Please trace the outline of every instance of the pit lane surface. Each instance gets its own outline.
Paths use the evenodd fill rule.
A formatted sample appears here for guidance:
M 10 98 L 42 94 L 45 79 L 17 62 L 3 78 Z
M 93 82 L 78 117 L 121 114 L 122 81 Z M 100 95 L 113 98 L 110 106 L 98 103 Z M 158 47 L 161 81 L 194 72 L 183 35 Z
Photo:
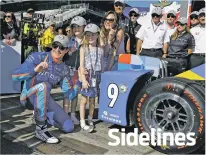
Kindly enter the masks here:
M 96 127 L 94 133 L 87 133 L 82 131 L 79 126 L 76 126 L 73 133 L 65 134 L 61 133 L 58 129 L 54 128 L 50 128 L 52 134 L 60 138 L 61 141 L 62 142 L 56 145 L 46 144 L 40 141 L 36 138 L 34 136 L 35 125 L 31 123 L 32 111 L 28 110 L 24 110 L 18 106 L 19 101 L 19 97 L 10 97 L 8 98 L 4 96 L 4 98 L 1 98 L 1 132 L 3 132 L 3 140 L 6 139 L 11 141 L 14 143 L 18 143 L 25 146 L 30 149 L 25 151 L 31 151 L 49 154 L 162 154 L 158 152 L 147 146 L 141 146 L 141 145 L 129 147 L 130 146 L 109 146 L 107 142 L 113 141 L 108 135 L 108 131 L 112 128 L 116 128 L 120 129 L 121 127 L 97 120 L 97 108 L 95 114 L 95 119 Z M 57 93 L 58 89 L 53 91 L 53 96 L 61 106 L 62 104 L 61 95 Z M 134 130 L 131 128 L 126 128 L 126 133 L 132 132 Z M 23 149 L 19 152 L 16 152 L 16 154 L 22 153 Z M 78 113 L 79 105 L 79 103 L 77 109 L 77 115 Z M 120 133 L 117 134 L 120 138 Z M 30 153 L 28 152 L 24 152 L 24 153 Z

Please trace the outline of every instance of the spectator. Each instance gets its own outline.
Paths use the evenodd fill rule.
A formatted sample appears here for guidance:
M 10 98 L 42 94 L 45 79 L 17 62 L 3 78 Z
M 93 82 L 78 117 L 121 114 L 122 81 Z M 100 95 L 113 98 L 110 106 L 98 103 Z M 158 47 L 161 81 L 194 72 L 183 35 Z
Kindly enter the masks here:
M 178 19 L 177 24 L 177 29 L 171 37 L 170 41 L 168 44 L 168 52 L 167 56 L 168 64 L 168 70 L 172 75 L 176 75 L 184 71 L 188 68 L 188 65 L 189 55 L 191 55 L 194 50 L 195 46 L 195 42 L 194 38 L 190 32 L 188 27 L 187 26 L 187 18 L 183 17 L 182 17 Z
M 137 33 L 136 37 L 139 39 L 137 43 L 137 47 L 136 52 L 137 50 L 137 55 L 142 55 L 154 57 L 160 57 L 164 56 L 164 57 L 166 56 L 162 54 L 164 53 L 165 55 L 167 48 L 167 44 L 165 44 L 169 41 L 169 37 L 167 33 L 167 28 L 165 24 L 164 24 L 160 21 L 162 14 L 162 9 L 159 7 L 157 7 L 152 10 L 152 20 L 148 23 L 150 24 L 142 26 L 138 33 Z M 141 54 L 140 51 L 140 49 L 141 50 Z M 141 49 L 142 48 L 142 51 Z
M 129 39 L 127 43 L 127 46 L 129 46 L 129 51 L 127 51 L 127 53 L 134 54 L 136 54 L 136 48 L 137 38 L 135 36 L 138 32 L 141 27 L 141 26 L 137 21 L 137 20 L 140 16 L 139 10 L 136 8 L 132 8 L 129 13 L 130 18 L 129 27 L 128 34 L 129 32 Z M 128 47 L 127 48 L 128 50 Z
M 129 50 L 127 46 L 128 38 L 129 40 L 129 33 L 128 35 L 129 31 L 128 33 L 129 20 L 125 15 L 124 17 L 123 11 L 125 7 L 125 1 L 123 0 L 115 0 L 114 3 L 114 8 L 116 15 L 117 13 L 118 19 L 118 23 L 119 27 L 121 27 L 124 31 L 124 49 L 125 51 Z
M 4 42 L 9 45 L 15 45 L 16 40 L 19 40 L 20 32 L 20 30 L 18 26 L 17 25 L 16 19 L 15 15 L 11 12 L 6 12 L 4 19 L 5 19 L 2 24 L 2 28 L 1 33 L 2 31 L 3 42 Z
M 52 43 L 54 39 L 55 35 L 54 36 L 55 30 L 55 26 L 56 26 L 55 22 L 51 21 L 49 22 L 49 26 L 45 31 L 41 39 L 41 43 L 43 47 L 46 52 L 50 52 L 52 47 Z
M 25 22 L 23 26 L 24 27 L 23 30 L 23 37 L 22 41 L 23 47 L 24 59 L 26 59 L 30 53 L 35 52 L 39 51 L 38 50 L 38 34 L 39 30 L 37 25 L 36 25 L 32 22 L 33 20 L 33 15 L 35 12 L 31 7 L 29 10 L 28 8 L 26 15 L 24 19 L 25 19 Z
M 57 28 L 57 35 L 64 35 L 64 31 L 62 27 L 58 27 L 60 28 Z
M 199 23 L 200 21 L 199 25 L 196 26 L 191 29 L 191 32 L 195 39 L 195 50 L 192 55 L 190 61 L 190 68 L 193 68 L 200 65 L 205 63 L 205 49 L 206 51 L 205 44 L 206 35 L 205 32 L 205 8 L 203 8 L 199 10 Z
M 83 17 L 79 16 L 77 16 L 73 18 L 70 25 L 71 29 L 73 32 L 74 36 L 70 37 L 68 48 L 68 54 L 65 55 L 63 59 L 63 60 L 68 67 L 70 71 L 69 73 L 73 80 L 75 80 L 76 77 L 78 77 L 78 75 L 77 71 L 80 65 L 80 53 L 79 51 L 83 40 L 84 34 L 83 36 L 84 28 L 86 25 L 86 21 Z M 69 102 L 71 105 L 71 118 L 75 125 L 79 125 L 79 121 L 76 117 L 75 113 L 77 105 L 78 100 L 78 96 L 72 100 L 69 101 L 68 98 L 64 98 L 63 105 L 64 109 L 68 114 L 69 108 Z
M 103 50 L 100 46 L 98 41 L 99 35 L 100 30 L 98 26 L 94 24 L 88 24 L 85 28 L 84 30 L 85 38 L 83 46 L 80 49 L 80 67 L 82 75 L 82 80 L 83 82 L 81 94 L 82 94 L 82 97 L 80 105 L 80 125 L 83 130 L 88 132 L 92 132 L 94 128 L 94 125 L 92 120 L 95 106 L 95 99 L 98 95 L 100 81 L 101 71 L 102 73 L 104 67 L 103 62 Z M 88 101 L 88 99 L 90 104 L 89 108 L 89 112 L 88 121 L 89 127 L 85 122 L 85 108 Z M 89 72 L 88 73 L 87 78 L 86 78 L 84 73 L 85 69 Z
M 2 31 L 2 25 L 5 21 L 4 22 L 5 18 L 4 20 L 5 14 L 5 12 L 1 11 L 0 12 L 0 21 L 1 19 L 0 24 L 0 30 Z M 1 41 L 3 38 L 3 34 L 1 31 L 1 39 L 0 37 Z
M 70 37 L 71 38 L 73 34 L 70 26 L 69 26 L 66 28 L 66 32 L 69 39 L 70 41 Z
M 26 17 L 28 17 L 32 18 L 32 17 L 35 12 L 32 8 L 30 8 L 27 10 Z
M 169 34 L 168 33 L 169 37 L 175 32 L 176 29 L 175 24 L 176 23 L 174 23 L 176 19 L 176 12 L 174 10 L 170 10 L 169 12 L 168 10 L 167 17 L 167 22 L 168 30 L 167 30 Z
M 198 25 L 199 24 L 198 15 L 198 11 L 193 11 L 190 15 L 190 28 L 192 28 Z
M 115 12 L 111 11 L 108 11 L 103 19 L 100 34 L 100 44 L 104 49 L 104 58 L 105 70 L 117 70 L 117 65 L 119 54 L 125 53 L 124 44 L 124 29 L 123 31 L 122 27 L 119 27 L 118 22 L 118 17 Z
M 66 65 L 62 61 L 63 56 L 67 51 L 68 42 L 68 38 L 63 36 L 56 36 L 52 45 L 52 51 L 48 53 L 44 52 L 37 52 L 30 55 L 22 65 L 14 71 L 12 77 L 14 81 L 25 81 L 20 100 L 21 104 L 25 105 L 29 104 L 27 100 L 28 99 L 34 108 L 35 120 L 36 123 L 35 136 L 39 139 L 47 143 L 57 144 L 60 141 L 48 131 L 47 123 L 56 127 L 66 133 L 73 132 L 74 126 L 68 115 L 63 111 L 62 107 L 57 104 L 53 99 L 50 94 L 53 85 L 54 85 L 61 81 L 63 88 L 63 92 L 71 99 L 76 96 L 78 91 L 81 86 L 81 79 L 76 82 L 78 83 L 73 83 L 68 75 L 68 71 Z
M 129 25 L 129 20 L 125 15 L 124 17 L 123 11 L 125 7 L 125 1 L 123 0 L 115 0 L 114 3 L 114 8 L 115 12 L 118 16 L 119 20 L 118 21 L 119 26 L 125 30 L 126 30 L 128 25 Z

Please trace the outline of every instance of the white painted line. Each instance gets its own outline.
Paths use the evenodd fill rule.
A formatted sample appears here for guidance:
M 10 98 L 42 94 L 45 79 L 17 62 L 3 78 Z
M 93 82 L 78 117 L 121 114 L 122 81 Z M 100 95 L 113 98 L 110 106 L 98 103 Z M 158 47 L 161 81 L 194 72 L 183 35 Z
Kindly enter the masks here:
M 33 147 L 41 143 L 42 143 L 42 141 L 38 141 L 34 143 L 30 145 L 29 144 L 29 148 Z
M 20 97 L 20 94 L 16 94 L 18 95 L 10 95 L 0 96 L 0 99 L 11 98 L 16 97 Z
M 10 108 L 1 109 L 0 112 L 13 109 L 21 107 L 21 105 L 17 105 L 19 106 L 8 107 Z

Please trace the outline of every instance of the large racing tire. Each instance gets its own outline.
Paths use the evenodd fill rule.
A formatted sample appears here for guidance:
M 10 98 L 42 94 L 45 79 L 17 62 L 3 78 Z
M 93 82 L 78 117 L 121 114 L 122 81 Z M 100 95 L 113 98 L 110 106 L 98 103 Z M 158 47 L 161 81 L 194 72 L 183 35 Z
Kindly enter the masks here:
M 199 84 L 189 80 L 185 79 L 172 77 L 173 78 L 165 78 L 154 81 L 149 84 L 143 88 L 141 92 L 137 96 L 134 105 L 134 113 L 133 117 L 135 122 L 135 126 L 139 129 L 140 133 L 143 132 L 151 133 L 151 127 L 156 128 L 154 129 L 160 128 L 163 132 L 169 132 L 176 133 L 181 132 L 186 134 L 189 132 L 194 132 L 195 134 L 194 138 L 196 138 L 196 144 L 192 146 L 187 146 L 188 139 L 187 138 L 184 145 L 180 146 L 176 145 L 157 146 L 150 145 L 151 147 L 160 152 L 168 154 L 187 154 L 192 153 L 200 149 L 205 142 L 205 94 L 204 89 Z M 167 140 L 167 144 L 169 144 L 169 140 Z

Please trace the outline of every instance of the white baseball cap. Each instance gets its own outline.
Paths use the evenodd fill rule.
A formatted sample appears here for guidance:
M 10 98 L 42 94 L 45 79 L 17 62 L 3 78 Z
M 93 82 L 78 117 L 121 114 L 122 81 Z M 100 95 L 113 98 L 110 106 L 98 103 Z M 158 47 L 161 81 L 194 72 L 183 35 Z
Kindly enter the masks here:
M 162 15 L 162 11 L 161 7 L 156 7 L 152 9 L 152 14 L 157 13 L 155 14 Z
M 68 43 L 69 41 L 67 36 L 63 35 L 56 35 L 53 42 L 58 42 L 62 44 L 62 47 L 63 45 L 66 49 L 68 47 Z
M 95 24 L 89 23 L 91 24 L 89 24 L 85 27 L 84 32 L 89 32 L 96 33 L 100 31 L 100 28 Z
M 199 13 L 198 11 L 194 11 L 192 12 L 191 12 L 190 16 L 193 15 L 197 15 L 198 17 Z
M 138 9 L 136 8 L 132 8 L 129 12 L 129 13 L 134 12 L 137 14 L 140 14 Z
M 79 26 L 83 26 L 86 25 L 86 21 L 83 17 L 79 16 L 77 16 L 73 18 L 70 25 L 71 27 L 74 23 L 75 24 Z
M 178 23 L 178 22 L 182 24 L 187 24 L 188 22 L 187 18 L 185 17 L 180 17 L 177 21 L 176 23 Z
M 125 0 L 115 0 L 114 3 L 119 2 L 123 4 L 125 4 Z
M 176 12 L 174 10 L 170 10 L 170 12 L 169 10 L 167 14 L 174 14 L 172 15 L 176 16 Z

